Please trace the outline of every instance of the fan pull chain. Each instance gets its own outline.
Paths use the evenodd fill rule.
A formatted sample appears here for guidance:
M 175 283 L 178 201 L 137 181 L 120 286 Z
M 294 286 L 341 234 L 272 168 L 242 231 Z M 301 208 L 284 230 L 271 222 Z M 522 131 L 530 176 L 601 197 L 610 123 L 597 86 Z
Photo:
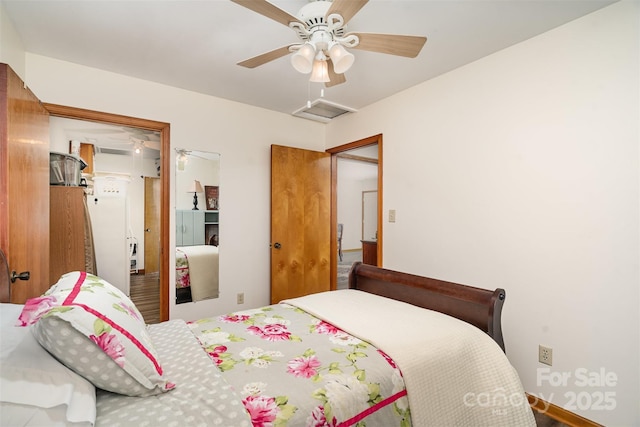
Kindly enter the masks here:
M 311 108 L 311 99 L 310 101 L 311 95 L 311 84 L 312 83 L 308 82 L 308 99 L 306 104 L 307 106 L 307 108 Z M 321 88 L 320 93 L 320 97 L 323 98 L 324 98 L 325 94 L 325 92 L 324 88 Z

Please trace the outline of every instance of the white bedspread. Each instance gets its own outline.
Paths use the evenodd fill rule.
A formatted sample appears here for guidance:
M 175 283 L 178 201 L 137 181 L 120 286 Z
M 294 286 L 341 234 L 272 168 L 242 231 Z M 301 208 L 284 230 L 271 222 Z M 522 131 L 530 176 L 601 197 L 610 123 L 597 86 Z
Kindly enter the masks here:
M 455 318 L 400 302 L 355 290 L 338 290 L 282 301 L 296 306 L 380 348 L 392 357 L 402 371 L 408 393 L 413 426 L 535 426 L 535 421 L 517 374 L 500 348 L 490 337 L 475 327 Z
M 217 298 L 219 293 L 218 280 L 219 263 L 218 258 L 218 247 L 210 245 L 202 245 L 198 246 L 185 246 L 177 248 L 185 253 L 188 261 L 190 279 L 191 293 L 193 301 L 197 301 L 212 298 Z

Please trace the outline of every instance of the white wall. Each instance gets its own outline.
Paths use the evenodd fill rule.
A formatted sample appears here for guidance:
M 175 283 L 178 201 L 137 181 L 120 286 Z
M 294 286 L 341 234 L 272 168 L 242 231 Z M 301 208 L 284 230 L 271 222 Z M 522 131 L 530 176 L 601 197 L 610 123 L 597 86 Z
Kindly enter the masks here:
M 337 212 L 337 222 L 344 224 L 342 244 L 342 250 L 362 250 L 362 192 L 369 191 L 377 189 L 377 179 L 358 179 L 350 176 L 348 170 L 354 163 L 354 161 L 342 159 L 338 159 Z M 358 167 L 369 167 L 377 170 L 377 164 L 363 165 L 361 161 Z
M 175 198 L 176 209 L 181 210 L 189 210 L 193 209 L 193 198 L 194 194 L 186 191 L 195 180 L 199 180 L 204 189 L 205 186 L 220 186 L 220 160 L 218 155 L 216 160 L 212 154 L 210 159 L 204 159 L 197 156 L 188 155 L 188 160 L 185 165 L 183 170 L 176 169 L 175 180 L 176 191 Z M 198 200 L 198 208 L 201 210 L 206 210 L 206 198 L 204 193 L 197 194 Z
M 194 319 L 237 310 L 269 304 L 270 182 L 270 144 L 277 144 L 324 151 L 324 125 L 282 114 L 225 100 L 28 53 L 26 57 L 27 69 L 26 83 L 43 102 L 65 105 L 171 123 L 171 147 L 216 152 L 221 154 L 220 183 L 224 190 L 220 218 L 220 298 L 195 303 L 175 305 L 174 276 L 170 276 L 170 317 L 175 318 Z M 172 149 L 171 171 L 171 206 L 175 207 L 175 153 Z M 245 304 L 241 307 L 236 304 L 236 292 L 245 292 Z M 175 233 L 171 233 L 170 263 L 174 263 Z M 175 226 L 175 216 L 171 216 L 171 231 Z
M 572 391 L 583 400 L 571 410 L 588 418 L 610 426 L 640 425 L 639 212 L 639 18 L 639 2 L 624 1 L 456 70 L 349 115 L 332 121 L 327 127 L 327 147 L 336 146 L 380 133 L 384 134 L 383 210 L 397 209 L 397 223 L 384 223 L 384 267 L 484 287 L 504 287 L 508 293 L 503 315 L 507 353 L 522 378 L 526 390 L 561 406 L 569 405 Z M 538 382 L 537 344 L 553 347 L 553 373 L 570 373 L 566 387 L 550 385 L 548 381 Z M 601 368 L 618 376 L 616 385 L 603 387 L 576 385 L 576 368 L 599 374 Z M 606 392 L 614 394 L 615 410 L 598 409 L 583 403 L 600 398 Z
M 2 4 L 0 2 L 0 62 L 10 64 L 15 73 L 24 80 L 25 76 L 25 53 L 23 44 Z

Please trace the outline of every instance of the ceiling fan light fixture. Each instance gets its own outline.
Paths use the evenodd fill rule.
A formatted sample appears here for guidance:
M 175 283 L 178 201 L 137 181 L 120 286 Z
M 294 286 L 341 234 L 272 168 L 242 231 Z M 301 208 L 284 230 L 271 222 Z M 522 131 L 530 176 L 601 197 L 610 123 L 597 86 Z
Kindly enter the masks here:
M 342 74 L 349 70 L 353 63 L 355 59 L 354 55 L 347 51 L 341 44 L 335 42 L 330 45 L 328 52 L 333 64 L 334 71 L 338 74 Z
M 187 152 L 186 151 L 181 149 L 176 150 L 178 154 L 176 158 L 177 168 L 179 171 L 183 171 L 185 167 L 185 166 L 188 162 Z
M 313 68 L 312 73 L 310 79 L 311 82 L 325 83 L 330 81 L 327 62 L 326 60 L 315 60 L 313 64 Z
M 311 43 L 308 42 L 303 44 L 297 52 L 292 56 L 291 61 L 294 68 L 300 73 L 307 74 L 311 72 L 313 68 L 314 64 L 314 60 L 316 53 L 315 46 Z
M 136 154 L 140 154 L 144 148 L 144 143 L 143 141 L 133 137 L 130 138 L 133 143 L 133 147 L 134 151 Z

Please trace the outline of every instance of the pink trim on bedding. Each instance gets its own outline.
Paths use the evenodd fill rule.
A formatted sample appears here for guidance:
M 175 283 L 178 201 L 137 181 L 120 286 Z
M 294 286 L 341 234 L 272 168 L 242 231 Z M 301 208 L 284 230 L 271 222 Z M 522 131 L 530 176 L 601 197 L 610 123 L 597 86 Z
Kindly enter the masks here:
M 117 330 L 130 340 L 154 365 L 157 373 L 160 375 L 164 374 L 162 368 L 158 362 L 142 343 L 141 343 L 130 333 L 112 320 L 101 313 L 83 304 L 73 302 L 80 292 L 82 285 L 86 277 L 86 272 L 80 272 L 80 276 L 73 289 L 62 304 L 64 306 L 77 306 L 92 314 L 102 320 L 113 328 Z
M 407 391 L 405 389 L 379 402 L 353 417 L 341 423 L 337 424 L 337 427 L 348 427 L 354 425 L 362 420 L 371 414 L 403 397 L 407 395 Z
M 79 277 L 76 283 L 73 288 L 72 292 L 70 293 L 62 304 L 63 305 L 71 304 L 72 301 L 76 298 L 79 293 L 80 292 L 82 283 L 85 281 L 87 273 L 83 271 L 81 271 L 79 275 Z

